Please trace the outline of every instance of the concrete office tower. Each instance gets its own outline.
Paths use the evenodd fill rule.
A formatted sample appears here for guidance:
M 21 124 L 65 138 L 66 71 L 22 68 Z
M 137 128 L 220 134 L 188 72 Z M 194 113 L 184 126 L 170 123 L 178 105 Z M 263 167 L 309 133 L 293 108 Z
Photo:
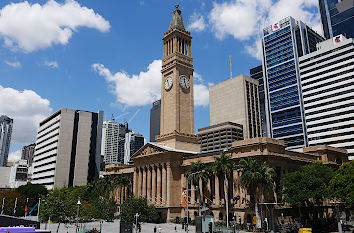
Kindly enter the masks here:
M 128 125 L 113 121 L 109 120 L 103 122 L 102 131 L 102 140 L 101 155 L 103 155 L 104 160 L 105 164 L 123 163 L 124 157 L 124 147 L 125 135 L 128 131 Z
M 233 142 L 236 141 L 243 140 L 243 125 L 231 122 L 222 123 L 198 129 L 199 141 L 201 145 L 201 152 L 208 151 L 218 150 L 231 147 Z
M 258 80 L 259 86 L 258 84 L 259 94 L 260 111 L 261 117 L 261 125 L 262 129 L 261 136 L 264 137 L 270 137 L 267 133 L 268 131 L 266 127 L 267 127 L 266 120 L 265 98 L 264 89 L 264 78 L 262 65 L 260 65 L 256 67 L 250 69 L 250 77 L 255 79 Z
M 350 159 L 354 159 L 354 63 L 354 39 L 347 39 L 343 36 L 339 36 L 317 44 L 318 51 L 309 54 L 299 58 L 301 82 L 303 93 L 304 109 L 308 136 L 309 146 L 315 146 L 324 144 L 345 149 L 349 152 Z
M 262 137 L 262 133 L 259 100 L 258 81 L 245 75 L 240 75 L 238 76 L 215 85 L 211 86 L 209 90 L 210 112 L 210 126 L 226 122 L 234 122 L 243 125 L 243 136 L 245 139 Z
M 0 116 L 0 166 L 6 167 L 7 165 L 7 163 L 9 151 L 11 139 L 13 124 L 13 119 L 10 118 L 4 115 Z
M 141 134 L 137 134 L 131 131 L 125 134 L 124 153 L 124 159 L 123 163 L 125 164 L 129 164 L 130 162 L 131 156 L 143 146 L 144 144 L 145 139 L 144 138 Z
M 152 107 L 150 111 L 150 142 L 154 142 L 156 141 L 155 137 L 159 135 L 160 135 L 160 127 L 161 109 L 161 100 L 159 100 L 154 102 Z
M 60 187 L 75 186 L 85 185 L 99 175 L 100 167 L 100 142 L 99 133 L 102 129 L 102 122 L 103 112 L 94 113 L 92 112 L 62 108 L 41 122 L 38 129 L 33 166 L 32 184 L 43 184 L 49 189 Z
M 35 147 L 35 143 L 31 144 L 27 146 L 24 146 L 22 150 L 22 154 L 21 158 L 22 160 L 26 160 L 29 167 L 32 165 L 34 155 Z
M 324 34 L 326 39 L 329 39 L 340 34 L 344 35 L 348 38 L 354 38 L 354 0 L 319 0 L 319 7 Z
M 265 93 L 266 111 L 268 135 L 273 138 L 285 141 L 285 143 L 288 149 L 299 148 L 307 146 L 307 139 L 301 92 L 298 58 L 311 52 L 316 51 L 316 44 L 324 39 L 302 22 L 296 20 L 291 17 L 288 17 L 280 21 L 263 29 L 263 71 L 265 79 L 264 85 L 265 89 Z

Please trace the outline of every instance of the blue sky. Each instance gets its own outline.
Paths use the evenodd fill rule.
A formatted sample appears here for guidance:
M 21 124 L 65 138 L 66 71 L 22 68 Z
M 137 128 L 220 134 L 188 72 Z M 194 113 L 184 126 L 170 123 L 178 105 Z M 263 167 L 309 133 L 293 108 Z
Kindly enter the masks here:
M 11 147 L 11 157 L 17 157 L 22 146 L 35 141 L 37 123 L 61 107 L 93 111 L 104 110 L 106 119 L 125 114 L 117 120 L 128 120 L 140 106 L 144 106 L 130 125 L 133 130 L 142 134 L 149 140 L 149 113 L 152 101 L 158 99 L 160 92 L 162 45 L 163 34 L 167 31 L 176 1 L 157 0 L 143 1 L 91 0 L 79 1 L 12 1 L 2 0 L 0 4 L 0 113 L 14 118 L 14 132 Z M 222 1 L 178 0 L 185 24 L 192 36 L 192 55 L 194 59 L 195 77 L 195 129 L 209 126 L 208 86 L 229 79 L 229 56 L 232 56 L 233 75 L 249 74 L 249 69 L 260 64 L 260 34 L 262 28 L 283 18 L 290 15 L 305 22 L 321 33 L 317 4 L 317 0 L 244 0 Z

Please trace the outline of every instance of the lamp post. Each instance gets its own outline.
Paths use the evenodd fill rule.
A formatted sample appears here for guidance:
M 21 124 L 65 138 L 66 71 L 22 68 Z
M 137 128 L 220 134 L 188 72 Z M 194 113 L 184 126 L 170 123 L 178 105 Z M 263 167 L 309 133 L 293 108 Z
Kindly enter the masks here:
M 76 233 L 78 232 L 78 224 L 79 212 L 79 208 L 81 204 L 80 197 L 78 199 L 77 205 L 77 209 L 76 224 Z
M 135 216 L 136 220 L 136 233 L 138 232 L 138 219 L 139 215 L 137 212 Z
M 203 173 L 206 171 L 204 170 L 196 172 L 195 172 L 188 175 L 187 178 L 187 192 L 186 199 L 187 205 L 186 210 L 187 208 L 186 212 L 187 220 L 186 225 L 187 233 L 189 232 L 189 214 L 188 210 L 189 204 L 188 205 L 189 201 L 188 196 L 189 191 L 192 191 L 192 189 L 188 189 L 189 185 L 189 182 L 190 176 L 204 172 Z M 199 205 L 199 210 L 200 208 L 200 204 Z M 200 203 L 200 199 L 199 202 Z

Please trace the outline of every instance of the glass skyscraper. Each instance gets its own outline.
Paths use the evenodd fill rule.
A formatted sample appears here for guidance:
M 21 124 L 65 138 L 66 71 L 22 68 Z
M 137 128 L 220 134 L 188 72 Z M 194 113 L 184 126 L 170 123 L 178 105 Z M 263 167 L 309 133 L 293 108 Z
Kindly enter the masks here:
M 301 89 L 299 71 L 298 58 L 311 52 L 316 51 L 316 43 L 323 41 L 322 37 L 302 22 L 298 21 L 291 17 L 288 17 L 280 21 L 263 29 L 263 64 L 264 82 L 265 106 L 268 136 L 285 141 L 287 148 L 298 148 L 307 146 L 306 129 L 303 111 L 303 103 L 301 95 Z
M 0 166 L 2 166 L 6 167 L 8 158 L 10 145 L 12 132 L 13 123 L 13 119 L 10 118 L 4 115 L 0 116 Z
M 264 77 L 263 72 L 262 65 L 260 65 L 256 67 L 250 69 L 250 77 L 255 79 L 258 80 L 259 84 L 259 97 L 260 107 L 261 121 L 262 129 L 261 136 L 263 137 L 267 137 L 267 131 L 266 116 L 265 103 L 264 84 Z
M 354 0 L 319 0 L 319 6 L 321 17 L 325 39 L 329 39 L 335 36 L 342 34 L 348 38 L 354 38 Z

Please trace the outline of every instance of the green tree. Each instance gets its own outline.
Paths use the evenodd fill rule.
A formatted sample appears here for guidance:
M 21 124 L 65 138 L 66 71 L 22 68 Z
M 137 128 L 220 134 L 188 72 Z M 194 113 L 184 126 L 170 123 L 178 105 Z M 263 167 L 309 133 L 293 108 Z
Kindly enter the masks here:
M 17 190 L 25 199 L 28 198 L 28 206 L 33 207 L 39 200 L 42 196 L 46 196 L 48 193 L 48 191 L 44 185 L 37 184 L 33 184 L 29 182 L 25 185 L 23 185 L 17 188 Z
M 121 208 L 121 211 L 120 218 L 122 222 L 127 222 L 134 223 L 135 221 L 135 214 L 138 213 L 139 215 L 138 221 L 141 222 L 155 222 L 158 220 L 159 216 L 154 205 L 148 205 L 146 198 L 139 198 L 131 197 L 124 202 Z
M 61 223 L 66 223 L 70 222 L 74 220 L 76 215 L 77 201 L 76 197 L 72 197 L 71 194 L 70 189 L 66 188 L 61 189 L 56 189 L 51 192 L 42 203 L 40 209 L 40 215 L 42 219 L 46 221 L 50 218 L 53 221 L 58 223 L 57 232 L 58 232 Z
M 255 205 L 255 213 L 258 218 L 258 207 L 259 199 L 265 191 L 269 190 L 274 190 L 275 186 L 274 177 L 275 179 L 275 173 L 274 169 L 269 167 L 266 162 L 260 163 L 254 158 L 249 158 L 245 159 L 241 159 L 239 162 L 238 167 L 241 171 L 240 182 L 241 187 L 247 190 L 248 194 L 253 194 L 254 200 L 252 200 Z M 257 227 L 260 227 L 261 222 L 259 218 L 257 220 Z
M 90 206 L 88 206 L 88 213 L 87 213 L 91 218 L 92 219 L 98 219 L 100 223 L 100 232 L 102 231 L 102 227 L 103 221 L 108 221 L 110 222 L 114 220 L 115 206 L 114 201 L 110 198 L 106 198 L 100 195 L 97 199 L 92 201 Z
M 301 209 L 306 206 L 312 206 L 315 204 L 321 204 L 325 198 L 330 198 L 329 192 L 327 187 L 334 174 L 333 170 L 326 166 L 319 163 L 312 163 L 302 167 L 297 171 L 290 173 L 286 174 L 280 181 L 282 198 L 286 202 L 290 204 L 294 207 L 298 207 L 299 212 L 301 221 L 302 217 Z
M 0 190 L 0 205 L 2 205 L 2 201 L 4 197 L 4 214 L 13 216 L 14 214 L 15 205 L 16 199 L 17 197 L 17 202 L 16 207 L 15 216 L 24 216 L 25 202 L 25 198 L 16 190 Z M 0 207 L 1 208 L 2 208 L 2 206 Z M 1 209 L 0 210 L 1 213 Z
M 232 159 L 232 155 L 224 153 L 221 153 L 219 157 L 214 157 L 214 162 L 212 166 L 212 170 L 216 176 L 217 175 L 219 177 L 223 177 L 224 183 L 225 205 L 226 210 L 227 228 L 229 223 L 228 204 L 228 200 L 227 187 L 228 179 L 230 175 L 235 167 L 235 164 Z
M 202 192 L 204 196 L 205 190 L 205 183 L 208 181 L 209 177 L 208 172 L 208 168 L 206 164 L 202 163 L 201 159 L 196 162 L 192 162 L 191 165 L 191 169 L 186 172 L 186 175 L 189 180 L 196 186 L 200 186 L 199 183 L 200 179 L 202 183 L 202 185 L 203 186 L 199 187 L 198 191 L 199 197 L 201 192 L 200 188 L 203 188 Z M 202 204 L 204 204 L 204 199 L 202 196 L 201 200 Z
M 350 162 L 345 163 L 342 165 L 340 167 L 335 173 L 334 177 L 330 180 L 329 187 L 329 191 L 332 195 L 334 197 L 338 199 L 343 202 L 344 202 L 345 206 L 350 209 L 354 209 L 354 161 L 350 161 Z

